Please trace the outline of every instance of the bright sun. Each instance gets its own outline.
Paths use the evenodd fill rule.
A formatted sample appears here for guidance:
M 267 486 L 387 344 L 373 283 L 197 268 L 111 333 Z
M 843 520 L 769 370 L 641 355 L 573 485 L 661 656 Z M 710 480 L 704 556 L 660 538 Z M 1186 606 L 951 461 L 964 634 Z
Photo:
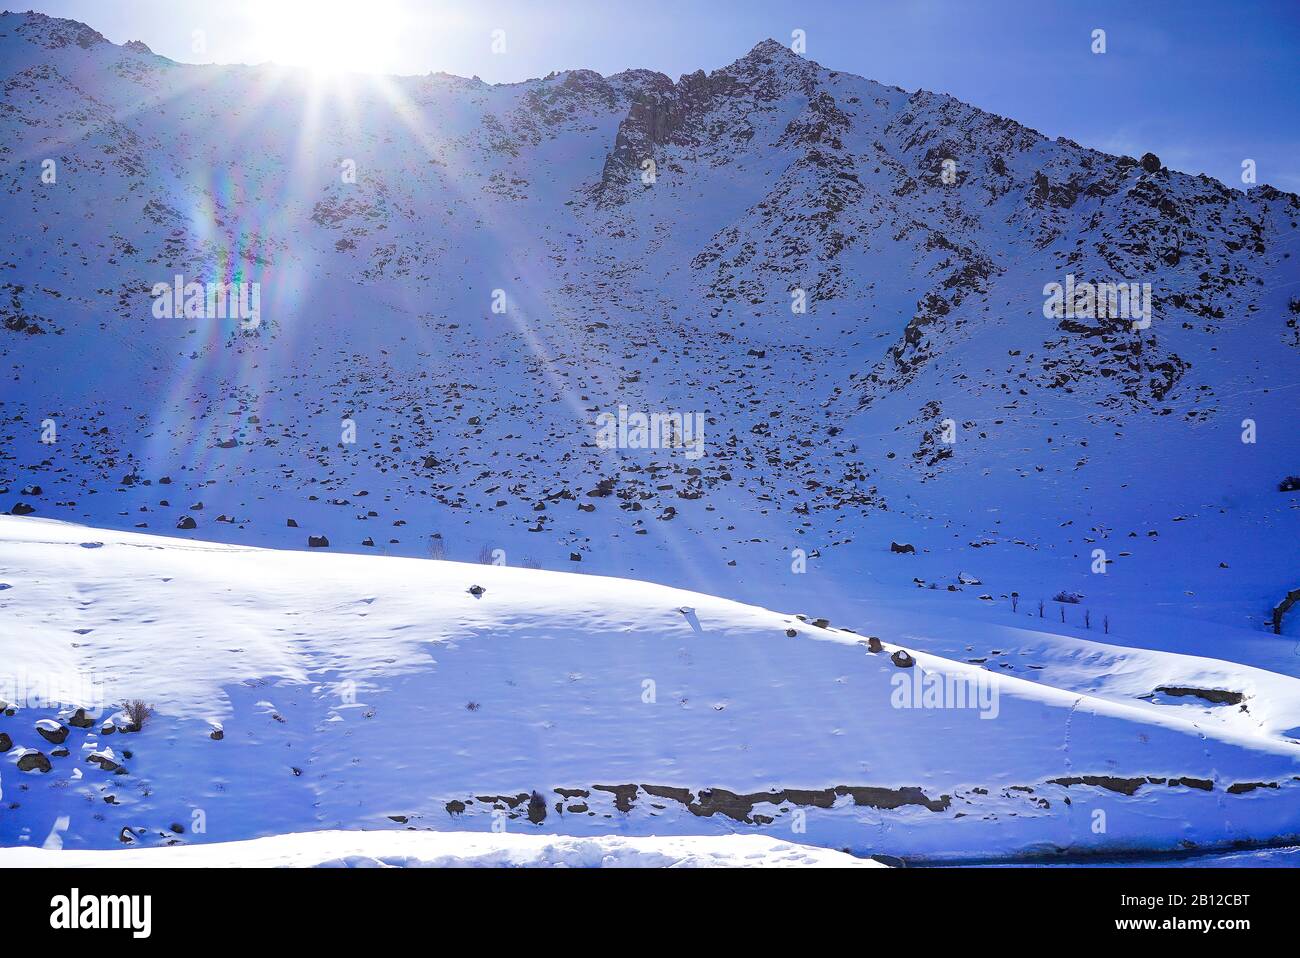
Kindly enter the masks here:
M 259 58 L 293 66 L 306 67 L 318 72 L 352 71 L 380 73 L 389 72 L 388 64 L 403 29 L 401 6 L 393 0 L 278 0 L 273 3 L 259 0 L 250 7 L 250 15 L 256 26 L 256 42 Z

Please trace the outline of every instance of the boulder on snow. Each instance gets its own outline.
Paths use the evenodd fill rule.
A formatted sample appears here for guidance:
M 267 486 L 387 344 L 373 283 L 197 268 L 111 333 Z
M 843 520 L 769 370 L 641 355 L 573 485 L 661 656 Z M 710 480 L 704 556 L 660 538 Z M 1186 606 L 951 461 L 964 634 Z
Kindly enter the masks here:
M 25 772 L 36 771 L 47 773 L 51 770 L 52 766 L 48 757 L 36 750 L 27 750 L 18 758 L 17 765 L 18 769 Z
M 111 749 L 105 748 L 105 749 L 93 752 L 87 759 L 87 762 L 98 766 L 105 771 L 110 772 L 115 772 L 124 771 L 123 767 L 115 760 L 116 756 Z
M 34 507 L 24 502 L 20 501 L 14 504 L 9 513 L 16 516 L 29 515 L 35 511 Z
M 79 728 L 91 728 L 94 724 L 94 720 L 88 717 L 84 708 L 77 708 L 73 715 L 68 720 L 69 725 Z
M 187 514 L 181 517 L 176 526 L 177 530 L 192 530 L 197 528 L 197 523 L 195 519 Z
M 8 734 L 4 732 L 0 732 L 0 752 L 8 752 L 13 746 L 12 740 Z
M 308 542 L 309 547 L 314 548 L 321 548 L 329 546 L 329 541 L 327 537 L 323 535 L 309 535 Z
M 869 636 L 867 642 L 868 650 L 873 653 L 878 653 L 884 650 L 880 639 L 875 636 Z
M 547 811 L 545 799 L 536 791 L 533 791 L 530 797 L 527 810 L 527 816 L 530 822 L 534 824 L 539 824 L 544 821 L 547 815 Z
M 896 667 L 903 668 L 910 668 L 915 665 L 915 661 L 913 657 L 904 650 L 899 649 L 891 655 L 891 660 Z
M 915 554 L 916 550 L 913 545 L 905 543 L 899 543 L 895 541 L 891 541 L 891 552 L 903 554 Z
M 467 591 L 477 598 L 484 594 L 486 590 L 482 587 L 478 585 L 471 585 Z
M 36 729 L 39 735 L 51 744 L 60 745 L 65 741 L 69 733 L 69 729 L 60 723 L 51 719 L 42 719 L 36 723 Z
M 1143 170 L 1149 173 L 1154 173 L 1159 171 L 1163 165 L 1158 156 L 1150 152 L 1146 152 L 1141 158 L 1139 162 Z

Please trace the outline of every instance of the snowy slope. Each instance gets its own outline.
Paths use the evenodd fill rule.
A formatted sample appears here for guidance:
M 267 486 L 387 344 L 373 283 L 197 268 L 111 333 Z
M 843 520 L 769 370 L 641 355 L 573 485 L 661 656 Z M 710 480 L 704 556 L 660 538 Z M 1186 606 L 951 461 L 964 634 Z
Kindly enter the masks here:
M 74 689 L 89 676 L 85 705 L 141 698 L 157 710 L 138 732 L 112 707 L 83 729 L 73 723 L 76 692 L 64 692 L 62 709 L 20 706 L 0 719 L 11 745 L 4 763 L 0 845 L 84 849 L 230 841 L 315 829 L 423 829 L 582 836 L 754 834 L 868 854 L 921 857 L 1001 857 L 1058 849 L 1081 853 L 1278 841 L 1300 834 L 1297 678 L 1196 656 L 1126 651 L 1036 632 L 1037 655 L 1016 651 L 1017 669 L 1044 663 L 1049 681 L 924 651 L 920 635 L 947 632 L 944 622 L 916 615 L 908 632 L 883 632 L 881 652 L 872 653 L 863 634 L 803 621 L 793 615 L 642 582 L 450 562 L 262 550 L 97 530 L 29 518 L 0 519 L 1 610 L 6 620 L 0 655 L 32 689 Z M 996 693 L 984 708 L 905 707 L 893 676 L 986 681 Z M 1242 702 L 1227 706 L 1151 692 L 1159 686 L 1238 691 Z M 972 622 L 963 633 L 981 649 L 1009 631 Z M 30 749 L 48 756 L 51 771 L 20 770 Z M 62 756 L 36 726 L 65 731 Z M 896 663 L 898 648 L 915 657 L 910 669 Z
M 321 533 L 335 550 L 468 559 L 501 548 L 508 563 L 636 577 L 751 601 L 826 602 L 872 581 L 894 589 L 975 574 L 997 598 L 1078 592 L 1136 643 L 1145 613 L 1254 631 L 1294 582 L 1300 499 L 1276 486 L 1300 467 L 1295 419 L 1298 198 L 1261 185 L 1245 191 L 1058 141 L 940 95 L 907 92 L 816 65 L 767 40 L 728 68 L 678 80 L 639 69 L 606 78 L 582 69 L 500 87 L 448 76 L 352 78 L 322 85 L 293 70 L 185 65 L 106 42 L 89 28 L 33 14 L 0 17 L 4 235 L 0 505 L 55 518 L 237 543 L 299 548 Z M 1043 318 L 1043 287 L 1068 275 L 1152 283 L 1156 315 L 1150 330 Z M 261 282 L 262 326 L 248 333 L 229 320 L 156 320 L 149 288 L 174 276 Z M 596 447 L 596 418 L 619 408 L 703 414 L 706 454 Z M 890 556 L 891 539 L 915 543 L 916 558 Z M 790 574 L 794 548 L 808 553 L 808 576 Z M 1094 548 L 1106 550 L 1109 575 L 1092 575 Z M 41 182 L 41 159 L 57 161 L 57 183 Z M 807 313 L 791 313 L 791 288 L 806 292 Z M 939 441 L 944 419 L 957 424 L 955 444 Z M 942 182 L 942 159 L 956 160 L 955 182 Z M 1244 419 L 1256 423 L 1257 443 L 1241 442 Z M 656 162 L 654 185 L 641 182 L 644 160 Z
M 0 848 L 0 865 L 7 867 L 341 867 L 354 868 L 391 867 L 650 867 L 654 868 L 739 867 L 883 867 L 877 862 L 819 848 L 754 836 L 636 838 L 611 836 L 593 839 L 574 839 L 502 833 L 311 832 L 238 842 L 220 843 L 165 850 L 139 849 L 109 852 L 75 852 L 20 848 Z

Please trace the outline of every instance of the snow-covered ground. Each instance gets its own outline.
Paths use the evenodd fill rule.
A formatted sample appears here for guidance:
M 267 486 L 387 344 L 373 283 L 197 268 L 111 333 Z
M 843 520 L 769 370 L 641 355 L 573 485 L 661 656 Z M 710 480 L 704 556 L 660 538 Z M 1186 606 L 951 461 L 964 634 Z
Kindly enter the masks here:
M 1205 847 L 1300 834 L 1300 747 L 1289 735 L 1300 723 L 1296 677 L 1205 657 L 1122 649 L 1025 626 L 968 621 L 959 634 L 979 655 L 954 655 L 952 622 L 914 607 L 878 618 L 907 626 L 875 629 L 882 651 L 872 652 L 857 620 L 821 626 L 790 614 L 637 581 L 465 563 L 252 549 L 3 516 L 0 520 L 1 660 L 28 683 L 27 694 L 66 689 L 60 709 L 17 707 L 0 719 L 11 746 L 3 767 L 0 845 L 97 849 L 232 841 L 316 829 L 390 829 L 575 836 L 754 835 L 855 852 L 921 859 L 1008 857 L 1055 849 L 1076 853 Z M 71 693 L 115 703 L 140 698 L 155 709 L 139 732 L 115 709 L 77 728 Z M 1240 694 L 1233 705 L 1153 692 L 1160 686 Z M 18 770 L 29 750 L 47 756 L 51 771 Z
M 570 838 L 529 834 L 442 832 L 392 832 L 320 831 L 273 836 L 268 838 L 163 849 L 136 849 L 116 851 L 55 851 L 27 848 L 0 848 L 0 867 L 146 867 L 150 868 L 265 867 L 657 867 L 885 867 L 878 863 L 835 851 L 758 836 L 699 836 Z

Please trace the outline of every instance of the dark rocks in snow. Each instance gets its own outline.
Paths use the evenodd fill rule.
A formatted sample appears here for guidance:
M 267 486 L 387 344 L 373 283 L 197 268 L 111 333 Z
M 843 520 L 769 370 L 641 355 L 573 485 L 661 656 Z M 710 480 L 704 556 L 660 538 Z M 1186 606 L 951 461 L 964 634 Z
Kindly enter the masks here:
M 60 745 L 65 741 L 69 733 L 69 729 L 65 726 L 50 719 L 36 725 L 37 733 L 48 742 L 55 745 Z
M 1300 491 L 1300 476 L 1287 476 L 1278 485 L 1278 491 L 1287 492 Z
M 13 745 L 11 737 L 6 732 L 0 732 L 0 752 L 7 752 L 12 749 Z
M 361 544 L 367 547 L 374 547 L 375 543 L 372 537 L 367 536 L 363 540 Z
M 308 546 L 312 548 L 324 548 L 329 546 L 329 541 L 327 537 L 323 535 L 309 535 L 308 542 Z
M 34 507 L 27 503 L 20 501 L 14 504 L 9 513 L 16 516 L 30 515 L 35 511 Z
M 536 791 L 533 791 L 530 797 L 527 810 L 527 816 L 530 822 L 534 824 L 541 824 L 545 819 L 547 815 L 547 811 L 545 799 Z
M 287 528 L 298 528 L 298 524 L 295 519 L 291 518 L 287 518 Z
M 899 543 L 895 541 L 891 541 L 890 552 L 902 554 L 915 554 L 916 550 L 913 545 L 905 543 Z
M 570 561 L 577 562 L 583 561 L 580 554 L 575 552 L 571 552 L 569 557 Z
M 25 772 L 32 771 L 38 771 L 42 773 L 48 773 L 52 767 L 49 758 L 39 751 L 28 751 L 18 758 L 17 765 L 18 769 Z
M 884 650 L 880 639 L 875 636 L 869 636 L 867 642 L 868 650 L 872 653 L 878 653 Z
M 904 650 L 899 649 L 891 655 L 891 660 L 896 667 L 903 668 L 910 668 L 915 665 L 915 661 L 913 657 Z
M 177 530 L 192 530 L 197 528 L 197 522 L 193 517 L 186 515 L 181 517 L 176 526 Z
M 485 588 L 475 584 L 470 586 L 467 592 L 477 598 L 486 592 Z
M 42 487 L 38 485 L 30 485 L 23 487 L 20 491 L 20 495 L 31 496 L 38 496 L 42 494 Z
M 99 753 L 93 753 L 87 758 L 87 762 L 98 766 L 104 771 L 116 773 L 120 771 L 125 771 L 121 765 L 110 758 L 106 755 Z
M 786 636 L 792 638 L 797 636 L 798 634 L 797 630 L 793 628 L 787 628 L 785 631 Z
M 209 735 L 210 739 L 218 741 L 224 739 L 224 730 L 221 728 L 213 728 Z
M 1154 173 L 1159 171 L 1163 166 L 1158 156 L 1150 152 L 1146 152 L 1141 158 L 1139 162 L 1143 170 L 1149 173 Z

